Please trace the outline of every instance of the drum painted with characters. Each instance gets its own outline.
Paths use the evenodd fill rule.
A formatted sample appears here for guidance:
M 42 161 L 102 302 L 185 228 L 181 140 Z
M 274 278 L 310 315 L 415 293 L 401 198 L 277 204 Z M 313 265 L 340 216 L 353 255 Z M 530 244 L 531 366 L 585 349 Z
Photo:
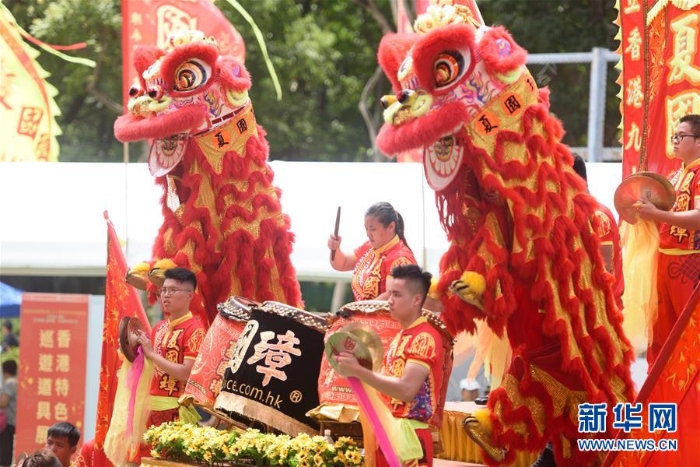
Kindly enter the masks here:
M 212 408 L 221 390 L 225 371 L 233 354 L 233 350 L 244 327 L 250 316 L 251 308 L 260 304 L 243 297 L 235 296 L 230 298 L 225 302 L 217 305 L 218 313 L 211 325 L 206 335 L 194 364 L 183 395 L 180 399 L 180 403 L 187 404 L 191 402 L 207 408 Z
M 316 421 L 306 416 L 307 412 L 318 405 L 317 382 L 324 352 L 324 334 L 328 327 L 326 316 L 307 312 L 281 303 L 269 301 L 251 309 L 250 317 L 240 335 L 225 373 L 222 389 L 215 403 L 216 410 L 246 417 L 292 436 L 302 433 L 317 434 L 319 427 Z

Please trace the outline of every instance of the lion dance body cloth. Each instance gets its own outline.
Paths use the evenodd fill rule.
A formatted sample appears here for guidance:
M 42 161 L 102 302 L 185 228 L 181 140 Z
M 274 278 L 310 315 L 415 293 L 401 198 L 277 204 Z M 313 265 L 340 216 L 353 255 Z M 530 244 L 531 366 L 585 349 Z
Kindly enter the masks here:
M 632 401 L 634 393 L 629 368 L 633 354 L 621 328 L 622 318 L 611 289 L 612 277 L 606 272 L 594 226 L 595 202 L 571 168 L 573 160 L 569 149 L 561 143 L 563 127 L 549 112 L 548 91 L 539 89 L 525 66 L 526 53 L 502 27 L 485 27 L 475 4 L 449 5 L 444 0 L 417 18 L 413 34 L 388 34 L 379 47 L 379 60 L 397 95 L 383 97 L 385 123 L 377 139 L 380 149 L 390 156 L 422 146 L 426 179 L 436 193 L 437 209 L 451 245 L 441 261 L 438 289 L 444 308 L 443 319 L 453 335 L 463 330 L 474 332 L 476 319 L 483 319 L 498 336 L 506 333 L 514 356 L 500 386 L 491 392 L 487 409 L 468 420 L 464 428 L 485 450 L 484 460 L 493 466 L 513 463 L 517 450 L 542 450 L 551 441 L 558 465 L 594 465 L 601 461 L 599 453 L 578 451 L 576 439 L 584 437 L 612 437 L 612 416 L 607 417 L 606 433 L 579 433 L 578 411 L 580 403 L 606 403 L 609 411 L 618 402 Z
M 216 41 L 197 31 L 184 30 L 174 34 L 165 49 L 143 46 L 136 49 L 134 62 L 139 75 L 130 91 L 129 112 L 118 119 L 115 125 L 115 135 L 121 142 L 151 139 L 149 169 L 163 188 L 162 209 L 164 219 L 153 249 L 153 259 L 167 259 L 179 266 L 190 268 L 197 274 L 201 303 L 193 303 L 193 312 L 212 322 L 217 313 L 216 306 L 235 294 L 259 301 L 273 300 L 301 307 L 300 288 L 290 258 L 293 240 L 288 217 L 282 213 L 279 190 L 273 185 L 273 172 L 266 162 L 269 150 L 264 129 L 257 124 L 248 92 L 252 80 L 243 65 L 234 58 L 220 55 Z

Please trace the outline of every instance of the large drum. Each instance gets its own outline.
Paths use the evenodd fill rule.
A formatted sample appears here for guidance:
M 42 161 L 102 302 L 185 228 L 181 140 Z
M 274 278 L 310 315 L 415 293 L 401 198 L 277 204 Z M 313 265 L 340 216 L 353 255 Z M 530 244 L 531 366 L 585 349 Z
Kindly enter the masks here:
M 318 389 L 320 405 L 311 411 L 310 415 L 319 420 L 331 420 L 345 423 L 359 420 L 359 411 L 355 397 L 346 379 L 335 372 L 324 353 L 321 363 L 321 369 L 318 381 Z M 401 328 L 399 323 L 390 316 L 389 308 L 387 301 L 372 300 L 368 301 L 359 301 L 344 305 L 333 319 L 325 338 L 353 323 L 365 325 L 375 330 L 381 339 L 383 347 L 387 349 L 391 341 Z
M 313 434 L 318 433 L 319 425 L 305 414 L 318 405 L 318 393 L 316 383 L 318 379 L 324 347 L 324 334 L 328 327 L 326 316 L 311 313 L 276 302 L 269 301 L 252 308 L 249 319 L 239 337 L 225 375 L 222 390 L 215 403 L 215 409 L 233 414 L 242 415 L 274 429 L 293 436 L 303 432 Z
M 217 305 L 218 313 L 211 325 L 206 335 L 194 364 L 183 394 L 180 399 L 181 403 L 187 404 L 191 402 L 209 409 L 213 408 L 215 401 L 221 390 L 225 371 L 232 356 L 234 348 L 243 329 L 250 316 L 251 308 L 260 304 L 243 297 L 235 296 L 230 298 L 225 302 Z

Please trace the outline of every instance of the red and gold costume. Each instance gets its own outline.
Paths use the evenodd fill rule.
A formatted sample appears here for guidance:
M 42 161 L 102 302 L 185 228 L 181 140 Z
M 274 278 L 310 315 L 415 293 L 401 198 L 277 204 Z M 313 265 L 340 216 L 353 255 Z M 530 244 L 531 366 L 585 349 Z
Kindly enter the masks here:
M 374 299 L 386 291 L 386 280 L 394 267 L 409 264 L 417 264 L 412 252 L 396 234 L 388 243 L 379 248 L 373 249 L 368 241 L 353 251 L 357 259 L 351 285 L 355 301 Z
M 160 355 L 172 362 L 182 364 L 187 360 L 195 360 L 205 336 L 205 331 L 199 319 L 193 316 L 189 311 L 185 316 L 171 321 L 167 319 L 159 322 L 152 330 L 153 349 Z M 184 392 L 185 382 L 178 381 L 172 376 L 166 373 L 155 364 L 154 371 L 149 394 L 153 396 L 158 396 L 176 399 Z M 146 426 L 157 425 L 178 419 L 178 408 L 159 411 L 152 411 Z
M 578 404 L 582 402 L 614 404 L 632 400 L 634 391 L 629 368 L 634 355 L 622 330 L 622 315 L 618 309 L 593 226 L 595 199 L 586 193 L 584 183 L 573 171 L 571 150 L 561 143 L 563 128 L 549 112 L 548 93 L 539 89 L 525 66 L 526 54 L 503 27 L 486 28 L 474 3 L 447 6 L 444 1 L 416 19 L 415 34 L 389 34 L 381 41 L 378 58 L 397 95 L 383 97 L 385 123 L 377 138 L 378 147 L 388 156 L 423 146 L 423 162 L 428 183 L 435 189 L 441 222 L 452 244 L 441 260 L 438 287 L 444 310 L 441 316 L 450 332 L 475 331 L 475 319 L 482 319 L 499 336 L 506 330 L 514 358 L 499 387 L 491 392 L 487 411 L 478 413 L 466 426 L 470 434 L 484 449 L 484 461 L 495 466 L 512 463 L 518 450 L 537 451 L 551 440 L 558 465 L 592 465 L 601 460 L 601 453 L 579 451 L 575 440 L 583 436 L 612 437 L 612 416 L 607 417 L 606 433 L 579 434 Z
M 290 258 L 293 240 L 289 218 L 281 212 L 280 191 L 273 185 L 274 173 L 267 163 L 269 149 L 263 128 L 257 124 L 248 92 L 251 86 L 251 78 L 244 66 L 232 56 L 221 56 L 215 40 L 198 31 L 185 30 L 174 33 L 164 47 L 139 46 L 133 55 L 138 79 L 130 90 L 129 111 L 115 122 L 115 135 L 119 141 L 128 142 L 148 139 L 152 141 L 148 167 L 163 190 L 162 201 L 163 221 L 154 245 L 152 257 L 158 260 L 167 259 L 196 273 L 199 293 L 190 306 L 193 312 L 208 326 L 217 314 L 216 306 L 235 294 L 261 302 L 271 300 L 301 307 L 300 287 Z
M 660 249 L 659 247 L 657 280 L 658 308 L 657 316 L 654 322 L 647 354 L 647 359 L 650 365 L 654 362 L 700 279 L 700 231 L 685 229 L 662 222 L 659 226 Z M 700 160 L 696 160 L 676 173 L 671 179 L 676 191 L 676 201 L 671 211 L 675 212 L 689 211 L 698 208 L 696 197 L 700 196 Z
M 428 369 L 428 375 L 413 400 L 409 403 L 384 396 L 387 401 L 395 418 L 404 418 L 424 423 L 438 431 L 441 424 L 445 399 L 446 381 L 450 374 L 444 374 L 445 348 L 443 344 L 443 335 L 424 317 L 420 317 L 407 328 L 400 331 L 394 338 L 385 354 L 381 373 L 389 376 L 399 378 L 403 377 L 406 365 L 410 363 L 421 365 Z M 419 461 L 418 465 L 432 466 L 433 456 L 432 436 L 430 428 L 420 428 L 415 430 L 419 438 L 425 457 Z M 378 450 L 376 466 L 381 467 L 389 465 Z
M 624 278 L 622 266 L 622 259 L 619 229 L 615 218 L 609 208 L 597 201 L 594 225 L 601 244 L 610 246 L 612 250 L 612 269 L 611 273 L 614 278 L 613 290 L 618 308 L 622 310 L 622 297 L 624 290 Z

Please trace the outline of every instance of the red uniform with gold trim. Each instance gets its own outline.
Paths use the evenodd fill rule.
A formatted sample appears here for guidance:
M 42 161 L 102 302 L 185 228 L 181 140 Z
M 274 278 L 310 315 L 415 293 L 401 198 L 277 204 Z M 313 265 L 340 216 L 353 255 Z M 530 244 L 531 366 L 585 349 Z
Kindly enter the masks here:
M 658 258 L 657 286 L 658 298 L 658 312 L 647 353 L 647 358 L 650 365 L 654 362 L 685 306 L 700 278 L 700 230 L 690 230 L 664 223 L 659 224 L 660 246 Z M 682 212 L 696 209 L 696 197 L 700 196 L 700 159 L 676 172 L 671 179 L 676 191 L 676 201 L 672 209 L 673 212 Z
M 613 269 L 611 272 L 615 279 L 613 290 L 618 308 L 622 311 L 622 296 L 624 292 L 624 278 L 622 270 L 622 260 L 619 229 L 616 219 L 608 207 L 598 202 L 594 214 L 596 218 L 594 225 L 596 228 L 596 232 L 602 245 L 610 245 L 612 248 L 612 255 Z
M 355 257 L 359 258 L 355 266 L 351 285 L 355 301 L 374 299 L 385 291 L 386 285 L 386 279 L 390 274 L 393 268 L 400 265 L 417 264 L 412 252 L 396 234 L 393 239 L 378 249 L 371 248 L 369 241 L 354 250 Z
M 202 343 L 206 333 L 199 319 L 193 316 L 190 311 L 184 316 L 172 321 L 166 319 L 157 323 L 153 329 L 151 338 L 154 350 L 169 361 L 183 364 L 186 359 L 194 360 L 199 352 Z M 161 396 L 177 398 L 184 392 L 186 382 L 181 382 L 154 365 L 154 373 L 149 393 L 154 396 Z M 152 424 L 161 424 L 167 421 L 171 421 L 177 419 L 178 409 L 169 410 L 151 413 L 148 426 Z M 168 420 L 160 420 L 161 416 L 165 416 Z
M 420 317 L 406 329 L 401 330 L 393 339 L 383 361 L 382 374 L 398 378 L 402 377 L 408 363 L 420 364 L 428 369 L 428 375 L 413 400 L 409 403 L 395 399 L 387 398 L 393 416 L 397 418 L 406 418 L 426 423 L 439 431 L 444 407 L 443 390 L 444 378 L 450 376 L 443 374 L 444 350 L 441 333 L 423 317 Z M 433 453 L 432 437 L 429 429 L 418 429 L 416 432 L 420 440 L 425 456 L 419 461 L 418 465 L 432 466 Z M 378 450 L 377 467 L 388 465 Z

